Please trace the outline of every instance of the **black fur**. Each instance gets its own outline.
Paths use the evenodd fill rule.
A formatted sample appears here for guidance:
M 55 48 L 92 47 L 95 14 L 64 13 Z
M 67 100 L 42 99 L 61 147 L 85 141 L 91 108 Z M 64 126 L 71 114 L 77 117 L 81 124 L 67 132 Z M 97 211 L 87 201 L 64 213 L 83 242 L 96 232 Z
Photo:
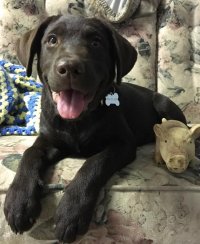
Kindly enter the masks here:
M 17 233 L 21 233 L 30 229 L 39 215 L 41 209 L 40 200 L 42 191 L 43 177 L 49 166 L 70 155 L 83 156 L 87 159 L 65 191 L 64 195 L 57 209 L 55 219 L 56 228 L 55 233 L 60 242 L 73 242 L 78 234 L 84 234 L 88 228 L 99 192 L 113 174 L 131 162 L 136 158 L 136 147 L 154 141 L 153 125 L 161 122 L 162 118 L 179 120 L 186 123 L 184 115 L 178 107 L 165 96 L 136 85 L 121 83 L 121 78 L 131 70 L 137 58 L 137 53 L 130 43 L 103 21 L 96 19 L 90 19 L 79 17 L 73 17 L 53 16 L 44 21 L 38 28 L 29 33 L 18 42 L 18 51 L 19 57 L 30 75 L 32 70 L 32 62 L 36 55 L 38 59 L 38 72 L 44 87 L 42 95 L 42 105 L 40 133 L 33 146 L 25 151 L 15 178 L 8 191 L 4 207 L 5 216 L 12 230 Z M 73 89 L 85 94 L 89 94 L 90 101 L 86 109 L 76 118 L 67 119 L 60 116 L 51 91 L 58 92 L 69 89 Z M 105 96 L 114 91 L 119 94 L 120 106 L 111 105 L 106 107 Z

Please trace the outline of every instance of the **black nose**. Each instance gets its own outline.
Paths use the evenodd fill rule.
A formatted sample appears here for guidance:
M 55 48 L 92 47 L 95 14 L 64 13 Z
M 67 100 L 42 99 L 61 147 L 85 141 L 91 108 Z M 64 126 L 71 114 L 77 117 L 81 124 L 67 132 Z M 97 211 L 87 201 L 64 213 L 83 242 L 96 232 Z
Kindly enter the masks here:
M 79 61 L 70 59 L 68 60 L 66 60 L 62 59 L 57 62 L 56 69 L 58 75 L 63 77 L 69 75 L 67 74 L 71 74 L 73 76 L 78 76 L 84 73 L 85 69 L 84 70 L 84 65 L 80 62 Z

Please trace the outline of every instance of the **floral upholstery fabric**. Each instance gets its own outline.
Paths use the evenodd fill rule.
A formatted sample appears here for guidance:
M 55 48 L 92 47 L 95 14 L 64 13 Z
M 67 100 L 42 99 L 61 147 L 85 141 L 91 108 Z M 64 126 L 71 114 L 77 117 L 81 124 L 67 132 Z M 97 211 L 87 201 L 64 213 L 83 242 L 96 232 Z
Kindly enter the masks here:
M 0 57 L 14 63 L 18 63 L 15 51 L 15 40 L 30 29 L 34 28 L 47 14 L 79 14 L 89 16 L 102 16 L 108 18 L 113 24 L 115 28 L 135 46 L 138 52 L 138 60 L 134 68 L 123 80 L 138 84 L 160 92 L 172 98 L 183 110 L 187 117 L 188 122 L 199 123 L 200 87 L 198 83 L 200 71 L 200 32 L 199 28 L 200 24 L 200 0 L 150 0 L 132 1 L 132 14 L 128 13 L 114 17 L 109 15 L 108 7 L 99 4 L 101 1 L 79 0 L 60 0 L 56 1 L 46 0 L 1 0 L 0 5 Z M 200 201 L 199 190 L 199 178 L 191 174 L 185 179 L 170 174 L 164 169 L 156 166 L 153 159 L 154 145 L 148 145 L 138 149 L 138 156 L 136 161 L 114 175 L 105 188 L 101 192 L 91 225 L 88 233 L 75 243 L 96 243 L 103 244 L 118 243 L 155 244 L 184 243 L 199 244 L 200 235 L 199 231 Z M 35 137 L 10 136 L 0 138 L 0 243 L 16 244 L 55 243 L 53 228 L 53 216 L 57 205 L 63 193 L 61 188 L 70 182 L 82 164 L 84 160 L 65 159 L 56 166 L 54 173 L 47 177 L 46 183 L 50 184 L 46 195 L 43 200 L 43 211 L 38 221 L 30 232 L 17 236 L 10 231 L 3 214 L 3 203 L 7 189 L 13 178 L 23 151 L 33 143 Z
M 45 7 L 44 0 L 30 0 L 22 1 L 16 0 L 18 1 L 12 0 L 4 0 L 0 2 L 0 36 L 1 34 L 0 43 L 0 57 L 8 60 L 13 63 L 18 63 L 18 60 L 16 56 L 15 48 L 15 44 L 16 40 L 23 34 L 29 30 L 35 27 L 43 18 L 45 14 Z
M 126 21 L 116 25 L 115 26 L 122 35 L 129 40 L 130 43 L 137 49 L 138 53 L 138 58 L 136 63 L 134 67 L 124 79 L 124 81 L 129 82 L 143 86 L 148 88 L 152 90 L 156 90 L 156 52 L 157 54 L 156 47 L 157 38 L 156 35 L 157 11 L 158 6 L 160 1 L 151 1 L 145 0 L 141 2 L 141 3 L 136 12 L 128 19 Z
M 171 175 L 163 168 L 157 166 L 153 161 L 154 149 L 154 145 L 148 145 L 138 149 L 138 156 L 136 160 L 119 172 L 115 174 L 101 192 L 88 233 L 74 243 L 90 244 L 94 243 L 105 244 L 118 243 L 130 244 L 128 243 L 144 244 L 157 243 L 155 244 L 184 243 L 198 244 L 200 236 L 198 222 L 200 214 L 200 207 L 198 203 L 200 199 L 198 182 L 193 178 L 184 179 L 175 177 Z M 34 226 L 29 232 L 22 235 L 14 235 L 7 224 L 3 214 L 3 204 L 6 192 L 9 185 L 12 181 L 23 151 L 33 143 L 36 137 L 10 136 L 0 138 L 0 149 L 1 153 L 0 160 L 0 235 L 2 243 L 15 244 L 55 243 L 54 229 L 53 227 L 54 223 L 53 219 L 56 208 L 63 194 L 62 187 L 69 183 L 85 160 L 66 159 L 57 164 L 54 170 L 50 169 L 45 181 L 49 188 L 45 193 L 42 202 L 42 212 L 38 220 Z
M 198 0 L 191 1 L 181 0 L 175 1 L 167 0 L 162 2 L 159 9 L 159 15 L 158 48 L 158 79 L 157 81 L 158 91 L 165 94 L 174 100 L 184 112 L 187 118 L 188 122 L 199 123 L 200 121 L 200 112 L 199 114 L 200 106 L 200 83 L 199 85 L 200 77 L 200 14 L 199 16 L 200 8 L 200 1 Z

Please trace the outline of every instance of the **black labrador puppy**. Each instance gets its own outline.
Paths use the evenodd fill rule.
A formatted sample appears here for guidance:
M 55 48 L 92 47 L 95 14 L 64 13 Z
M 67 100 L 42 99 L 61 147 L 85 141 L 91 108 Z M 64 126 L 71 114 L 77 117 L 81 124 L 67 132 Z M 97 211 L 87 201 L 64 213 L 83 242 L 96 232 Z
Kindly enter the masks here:
M 39 135 L 32 147 L 25 151 L 14 180 L 9 189 L 5 201 L 4 210 L 6 218 L 12 230 L 16 233 L 22 233 L 32 227 L 41 210 L 40 200 L 43 188 L 43 178 L 49 166 L 70 155 L 86 157 L 87 159 L 65 191 L 64 195 L 57 209 L 55 220 L 56 227 L 55 232 L 59 241 L 66 242 L 71 242 L 75 240 L 77 235 L 86 233 L 88 228 L 99 192 L 113 174 L 134 160 L 136 156 L 136 147 L 154 141 L 153 127 L 155 123 L 160 123 L 162 118 L 179 120 L 186 123 L 185 117 L 179 108 L 168 98 L 151 90 L 131 84 L 121 83 L 121 78 L 130 71 L 137 59 L 137 54 L 133 46 L 108 25 L 104 21 L 93 18 L 53 16 L 47 18 L 38 28 L 26 34 L 18 43 L 19 58 L 27 68 L 27 74 L 31 75 L 34 57 L 37 56 L 37 67 L 39 76 L 43 84 L 41 121 Z

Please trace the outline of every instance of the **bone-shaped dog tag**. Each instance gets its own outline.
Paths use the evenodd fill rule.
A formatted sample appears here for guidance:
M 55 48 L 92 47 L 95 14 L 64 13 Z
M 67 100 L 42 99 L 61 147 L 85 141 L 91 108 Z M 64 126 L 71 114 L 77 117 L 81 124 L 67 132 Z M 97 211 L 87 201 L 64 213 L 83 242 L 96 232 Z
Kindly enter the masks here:
M 116 105 L 117 106 L 121 105 L 120 104 L 119 100 L 119 96 L 118 93 L 115 92 L 113 93 L 108 94 L 105 98 L 105 103 L 108 107 L 109 106 L 112 104 Z

